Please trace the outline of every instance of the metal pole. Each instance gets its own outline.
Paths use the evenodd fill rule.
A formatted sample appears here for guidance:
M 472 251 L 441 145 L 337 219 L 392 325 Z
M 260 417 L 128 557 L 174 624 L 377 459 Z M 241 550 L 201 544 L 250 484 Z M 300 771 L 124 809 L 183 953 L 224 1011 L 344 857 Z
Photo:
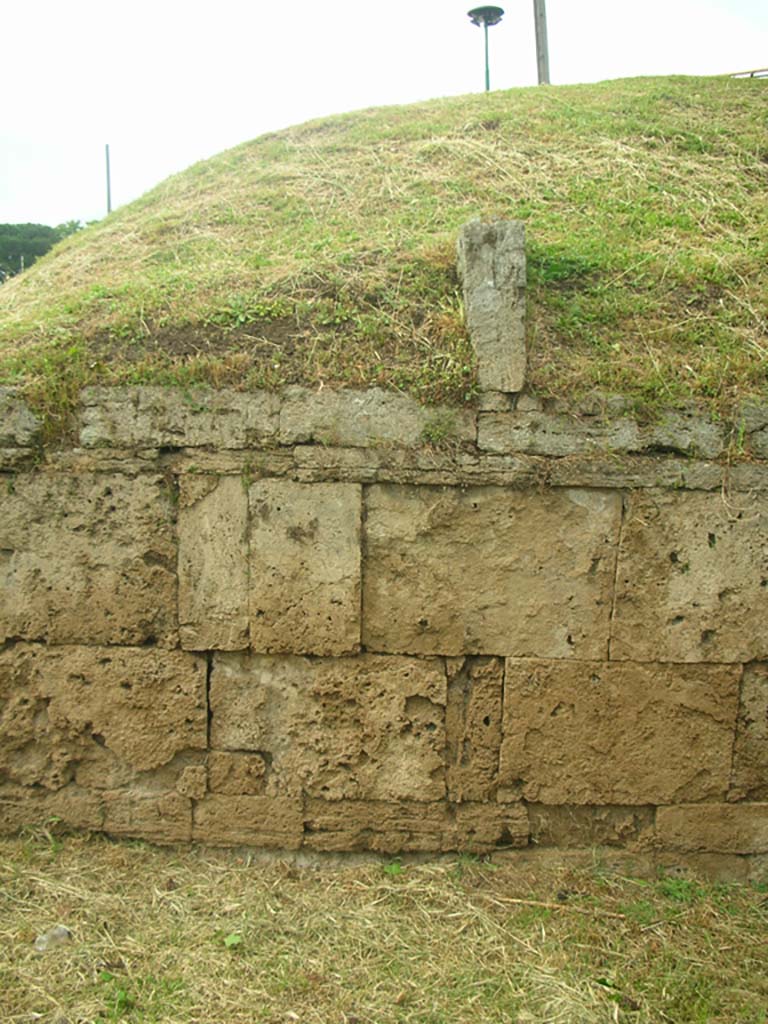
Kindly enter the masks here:
M 538 80 L 539 84 L 550 84 L 546 13 L 545 0 L 533 0 L 536 37 Z
M 112 209 L 111 194 L 111 185 L 110 162 L 109 144 L 106 144 L 105 148 L 106 156 L 106 174 L 107 196 L 107 214 L 111 213 Z
M 485 90 L 486 92 L 490 91 L 489 57 L 488 26 L 487 21 L 484 21 L 485 52 Z

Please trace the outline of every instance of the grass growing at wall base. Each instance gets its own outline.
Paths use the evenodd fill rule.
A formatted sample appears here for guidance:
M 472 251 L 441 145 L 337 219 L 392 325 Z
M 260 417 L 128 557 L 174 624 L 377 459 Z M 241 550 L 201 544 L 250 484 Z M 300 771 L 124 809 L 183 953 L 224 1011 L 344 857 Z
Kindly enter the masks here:
M 472 217 L 524 219 L 528 232 L 530 381 L 534 390 L 566 397 L 597 387 L 624 393 L 651 407 L 695 399 L 717 411 L 747 395 L 768 394 L 768 256 L 766 80 L 671 77 L 563 87 L 541 87 L 437 100 L 413 106 L 360 111 L 272 133 L 200 163 L 63 243 L 28 271 L 0 288 L 0 383 L 20 384 L 52 421 L 65 414 L 80 384 L 141 382 L 270 387 L 296 382 L 334 386 L 382 385 L 409 391 L 426 401 L 472 402 L 476 391 L 475 365 L 465 332 L 454 250 L 459 227 Z
M 302 866 L 276 860 L 250 862 L 248 856 L 197 849 L 161 850 L 141 843 L 67 837 L 62 840 L 41 832 L 24 839 L 0 840 L 0 986 L 5 1024 L 121 1021 L 132 1024 L 289 1024 L 497 1024 L 501 1021 L 619 1024 L 764 1024 L 768 997 L 768 893 L 765 886 L 712 885 L 687 876 L 648 881 L 621 877 L 596 860 L 590 868 L 514 867 L 514 860 L 491 863 L 467 856 L 422 862 L 378 861 Z M 58 922 L 70 927 L 74 941 L 43 954 L 34 952 L 34 937 Z

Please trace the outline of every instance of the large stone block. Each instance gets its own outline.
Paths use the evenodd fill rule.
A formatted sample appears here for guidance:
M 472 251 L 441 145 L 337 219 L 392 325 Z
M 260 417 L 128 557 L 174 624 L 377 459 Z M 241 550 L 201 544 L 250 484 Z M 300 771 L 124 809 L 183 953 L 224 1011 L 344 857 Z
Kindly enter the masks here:
M 733 772 L 730 799 L 768 800 L 768 664 L 752 664 L 745 666 L 742 682 L 740 705 L 734 754 Z
M 616 602 L 612 629 L 611 658 L 644 661 L 708 662 L 736 662 L 768 659 L 768 629 L 764 628 L 768 612 L 768 504 L 764 497 L 735 496 L 732 500 L 719 493 L 648 493 L 630 495 L 627 505 L 618 564 Z
M 250 631 L 252 648 L 257 651 L 331 655 L 355 652 L 360 645 L 360 545 L 361 489 L 358 484 L 304 484 L 286 480 L 262 480 L 250 487 L 251 532 L 250 541 Z
M 210 795 L 205 799 L 196 803 L 193 812 L 192 836 L 195 841 L 219 845 L 242 844 L 275 849 L 296 849 L 301 845 L 303 833 L 303 813 L 300 799 L 253 796 Z
M 448 659 L 448 695 L 446 713 L 447 756 L 446 775 L 449 798 L 453 801 L 484 801 L 495 798 L 501 737 L 504 663 L 499 658 L 469 658 L 465 659 Z
M 398 799 L 437 800 L 445 795 L 444 773 L 446 678 L 441 662 L 378 656 L 329 659 L 222 654 L 215 657 L 210 689 L 211 746 L 217 750 L 259 753 L 267 765 L 264 792 L 272 797 L 301 793 L 332 799 L 394 800 Z
M 103 826 L 104 808 L 100 795 L 72 784 L 55 791 L 48 790 L 40 786 L 28 786 L 0 782 L 0 835 L 11 835 L 35 826 L 50 826 L 53 819 L 63 828 L 98 830 Z
M 575 806 L 527 804 L 530 826 L 531 842 L 540 847 L 571 848 L 619 847 L 652 847 L 654 831 L 654 807 Z
M 438 440 L 445 441 L 474 442 L 476 435 L 475 417 L 473 411 L 451 407 L 424 407 L 410 396 L 375 388 L 362 391 L 324 389 L 320 391 L 293 386 L 285 391 L 281 412 L 279 440 L 283 445 L 312 442 L 325 446 L 364 447 L 379 445 L 418 446 Z
M 131 478 L 117 474 L 62 475 L 34 473 L 17 476 L 0 494 L 0 643 L 9 637 L 57 643 L 138 644 L 157 642 L 171 647 L 176 641 L 176 551 L 174 537 L 172 494 L 161 476 Z
M 179 630 L 182 647 L 193 650 L 219 649 L 236 650 L 248 647 L 249 618 L 248 539 L 248 498 L 242 477 L 183 476 L 180 480 L 178 535 L 179 543 Z
M 104 811 L 103 830 L 109 834 L 129 838 L 141 838 L 160 843 L 189 842 L 192 837 L 192 805 L 189 799 L 177 793 L 144 793 L 132 791 L 106 793 L 102 797 Z
M 90 387 L 81 392 L 81 419 L 80 442 L 83 447 L 117 446 L 122 447 L 187 447 L 210 446 L 226 449 L 238 448 L 271 441 L 276 437 L 280 404 L 279 396 L 265 392 L 247 393 L 224 389 L 193 388 L 189 390 L 154 386 Z
M 171 761 L 177 753 L 192 748 L 205 749 L 207 742 L 206 661 L 189 654 L 152 649 L 69 647 L 18 644 L 0 653 L 0 770 L 10 781 L 55 790 L 67 785 L 77 775 L 80 782 L 86 780 L 85 766 L 90 764 L 107 776 L 110 772 L 120 784 L 129 782 L 136 771 L 155 769 Z M 121 778 L 115 761 L 121 762 L 125 770 Z
M 722 799 L 728 790 L 734 729 L 737 714 L 740 669 L 728 666 L 517 661 L 509 659 L 506 663 L 503 734 L 499 775 L 500 797 L 549 804 L 589 804 L 638 805 Z
M 463 287 L 467 326 L 478 361 L 478 380 L 483 391 L 518 392 L 524 386 L 526 365 L 525 330 L 525 295 L 526 283 L 525 228 L 521 221 L 483 223 L 476 219 L 463 226 L 457 245 L 458 268 Z
M 615 554 L 621 511 L 621 497 L 609 492 L 572 490 L 520 492 L 496 487 L 457 489 L 376 485 L 368 490 L 366 506 L 366 553 L 364 573 L 363 642 L 370 651 L 457 655 L 473 653 L 554 658 L 600 658 L 606 655 Z
M 706 803 L 680 806 L 658 808 L 656 819 L 656 830 L 660 846 L 693 852 L 745 854 L 768 854 L 768 803 L 746 803 L 736 804 Z

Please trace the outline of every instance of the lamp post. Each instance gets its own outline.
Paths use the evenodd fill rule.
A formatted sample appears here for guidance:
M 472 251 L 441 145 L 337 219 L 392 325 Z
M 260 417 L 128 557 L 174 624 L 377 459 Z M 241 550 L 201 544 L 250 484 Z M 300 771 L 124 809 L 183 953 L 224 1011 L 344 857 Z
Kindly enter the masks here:
M 549 64 L 545 0 L 534 0 L 534 13 L 536 40 L 538 80 L 539 84 L 549 84 Z
M 494 6 L 483 6 L 471 10 L 467 13 L 473 24 L 478 26 L 482 25 L 484 29 L 485 51 L 485 92 L 490 91 L 489 57 L 488 40 L 488 28 L 499 23 L 504 13 L 502 8 Z

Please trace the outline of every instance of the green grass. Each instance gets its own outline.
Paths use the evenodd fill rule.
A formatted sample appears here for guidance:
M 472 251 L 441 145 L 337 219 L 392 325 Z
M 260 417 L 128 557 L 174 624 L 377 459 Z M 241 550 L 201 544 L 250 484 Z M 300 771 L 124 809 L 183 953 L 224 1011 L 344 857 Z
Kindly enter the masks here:
M 520 218 L 526 222 L 528 243 L 530 383 L 540 393 L 572 397 L 599 386 L 652 405 L 696 400 L 720 412 L 744 397 L 768 393 L 768 206 L 766 81 L 677 77 L 513 90 L 351 113 L 264 136 L 173 176 L 139 200 L 65 241 L 24 274 L 0 288 L 0 382 L 19 384 L 40 409 L 64 417 L 82 384 L 97 382 L 205 383 L 246 388 L 277 387 L 290 382 L 344 386 L 380 385 L 406 390 L 427 401 L 469 402 L 476 392 L 475 369 L 464 326 L 454 253 L 457 231 L 470 218 Z
M 55 839 L 38 832 L 25 838 L 0 840 L 0 979 L 4 1024 L 81 1022 L 85 1024 L 240 1024 L 497 1024 L 504 1021 L 568 1024 L 764 1024 L 768 1005 L 768 900 L 760 887 L 713 884 L 691 878 L 630 879 L 594 867 L 555 867 L 507 858 L 491 863 L 480 860 L 320 862 L 307 866 L 197 848 L 159 849 L 141 843 L 79 837 Z M 34 938 L 57 922 L 72 931 L 72 942 L 36 954 Z

